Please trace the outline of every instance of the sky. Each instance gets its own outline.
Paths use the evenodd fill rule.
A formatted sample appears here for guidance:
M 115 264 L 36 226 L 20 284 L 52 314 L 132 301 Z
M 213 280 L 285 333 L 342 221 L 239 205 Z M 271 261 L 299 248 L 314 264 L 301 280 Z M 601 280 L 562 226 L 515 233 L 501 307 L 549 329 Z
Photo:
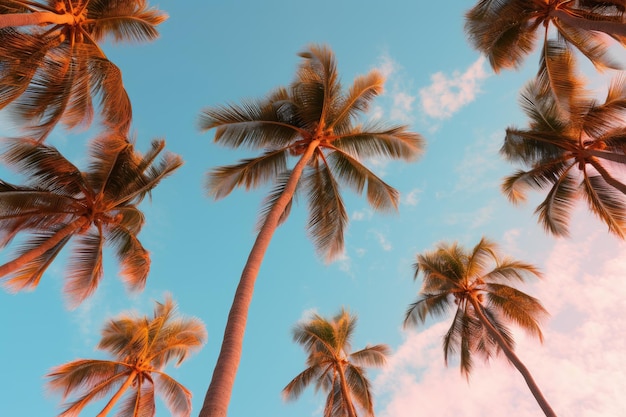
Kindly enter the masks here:
M 497 154 L 507 126 L 525 127 L 526 119 L 518 105 L 518 92 L 536 71 L 538 57 L 532 54 L 520 70 L 494 74 L 483 57 L 469 46 L 463 31 L 463 15 L 473 2 L 449 1 L 444 6 L 431 1 L 316 1 L 191 0 L 187 2 L 150 2 L 170 16 L 159 28 L 160 38 L 146 45 L 105 44 L 104 51 L 120 67 L 133 107 L 133 133 L 139 151 L 146 151 L 152 138 L 165 138 L 168 150 L 182 156 L 186 164 L 160 184 L 141 206 L 147 218 L 139 239 L 151 253 L 152 269 L 144 292 L 129 295 L 118 278 L 117 266 L 108 255 L 104 278 L 96 293 L 75 310 L 69 310 L 62 294 L 65 259 L 57 259 L 34 291 L 12 294 L 0 290 L 2 379 L 0 394 L 0 414 L 10 416 L 51 416 L 60 413 L 60 397 L 44 391 L 45 375 L 52 367 L 80 358 L 105 358 L 96 348 L 104 321 L 128 311 L 151 315 L 154 303 L 170 292 L 183 315 L 201 318 L 209 334 L 207 345 L 177 368 L 169 366 L 166 371 L 193 392 L 193 416 L 199 411 L 215 364 L 234 291 L 255 235 L 256 220 L 267 188 L 251 192 L 236 190 L 224 200 L 212 201 L 204 190 L 205 174 L 215 166 L 230 164 L 253 154 L 212 144 L 212 132 L 199 132 L 197 121 L 202 108 L 258 98 L 291 81 L 300 60 L 296 54 L 312 44 L 326 44 L 334 50 L 344 87 L 357 76 L 376 68 L 386 75 L 385 93 L 376 99 L 366 118 L 382 118 L 407 125 L 426 138 L 427 152 L 415 163 L 369 160 L 367 165 L 402 194 L 398 214 L 374 214 L 363 197 L 344 191 L 350 218 L 344 255 L 330 265 L 318 258 L 306 232 L 306 204 L 297 204 L 286 223 L 276 231 L 259 275 L 249 317 L 243 353 L 228 416 L 321 416 L 325 397 L 310 387 L 297 401 L 285 403 L 280 390 L 305 367 L 305 354 L 290 336 L 294 325 L 314 312 L 330 318 L 344 307 L 359 318 L 352 345 L 355 350 L 369 344 L 388 343 L 392 352 L 385 367 L 367 371 L 373 385 L 376 415 L 380 417 L 451 416 L 482 417 L 510 415 L 528 417 L 542 415 L 520 374 L 501 357 L 476 367 L 468 383 L 461 375 L 456 360 L 445 367 L 441 341 L 450 321 L 433 319 L 417 329 L 402 329 L 405 310 L 416 298 L 421 280 L 413 281 L 415 256 L 446 240 L 472 248 L 483 235 L 499 243 L 502 253 L 539 266 L 544 278 L 520 288 L 541 300 L 550 314 L 543 324 L 544 344 L 515 329 L 516 350 L 559 417 L 620 417 L 626 409 L 624 362 L 626 317 L 626 244 L 608 234 L 606 228 L 581 203 L 574 212 L 570 238 L 546 236 L 533 211 L 542 196 L 532 192 L 527 204 L 513 207 L 500 192 L 501 179 L 516 169 Z M 99 131 L 96 125 L 89 132 L 54 131 L 48 141 L 81 167 L 90 141 Z M 601 90 L 612 73 L 598 76 L 587 66 L 581 65 L 591 84 Z M 19 133 L 6 114 L 0 113 L 0 134 L 13 137 Z M 0 166 L 0 178 L 19 183 L 20 176 Z M 104 400 L 84 412 L 94 416 L 104 405 Z M 170 415 L 157 399 L 157 417 Z M 11 248 L 0 251 L 0 261 L 10 260 Z

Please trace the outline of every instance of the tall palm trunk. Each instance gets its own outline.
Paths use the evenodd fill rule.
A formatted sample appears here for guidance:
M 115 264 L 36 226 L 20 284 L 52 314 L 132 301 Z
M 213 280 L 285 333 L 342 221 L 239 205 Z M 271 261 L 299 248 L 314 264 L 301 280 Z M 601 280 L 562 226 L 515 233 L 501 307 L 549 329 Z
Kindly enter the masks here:
M 556 9 L 550 12 L 550 15 L 557 18 L 567 25 L 577 28 L 587 30 L 603 32 L 610 35 L 626 36 L 626 24 L 619 22 L 599 20 L 591 20 L 575 16 L 563 10 Z
M 135 370 L 133 370 L 128 377 L 124 383 L 109 401 L 100 413 L 95 417 L 105 417 L 111 410 L 128 388 L 133 382 L 138 372 Z
M 509 360 L 523 376 L 531 392 L 546 416 L 547 417 L 558 417 L 552 409 L 540 390 L 529 371 L 513 351 L 497 329 L 493 325 L 483 312 L 482 306 L 480 304 L 475 298 L 470 297 L 471 303 L 478 317 L 489 333 L 494 338 Z
M 243 270 L 228 317 L 220 351 L 199 417 L 226 417 L 237 371 L 240 361 L 245 330 L 249 308 L 252 298 L 255 283 L 263 258 L 286 207 L 293 197 L 298 182 L 306 165 L 311 159 L 315 150 L 319 144 L 319 140 L 314 140 L 310 144 L 293 169 L 283 192 L 269 212 L 258 234 Z
M 4 14 L 0 15 L 0 28 L 26 26 L 34 26 L 44 24 L 53 24 L 58 25 L 69 24 L 73 24 L 75 20 L 75 17 L 69 13 L 60 14 L 47 11 L 41 11 L 43 12 L 21 13 Z
M 44 254 L 66 238 L 84 226 L 88 221 L 87 217 L 82 216 L 61 229 L 40 245 L 34 249 L 24 253 L 13 260 L 6 263 L 0 266 L 0 277 L 2 277 L 13 272 L 14 272 L 33 260 Z
M 344 370 L 343 363 L 338 369 L 339 372 L 340 382 L 342 392 L 343 402 L 344 402 L 347 414 L 347 417 L 357 417 L 355 408 L 348 388 Z

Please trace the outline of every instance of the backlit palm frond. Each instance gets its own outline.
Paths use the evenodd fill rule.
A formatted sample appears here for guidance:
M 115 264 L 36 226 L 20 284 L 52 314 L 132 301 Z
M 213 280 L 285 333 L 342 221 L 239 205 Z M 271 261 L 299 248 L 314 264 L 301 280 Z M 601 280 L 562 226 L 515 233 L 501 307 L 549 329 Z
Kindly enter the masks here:
M 303 59 L 299 65 L 295 80 L 291 85 L 292 95 L 298 106 L 299 115 L 305 126 L 313 128 L 315 124 L 321 123 L 325 126 L 333 121 L 332 116 L 340 105 L 341 93 L 341 84 L 339 80 L 335 58 L 330 48 L 320 45 L 310 45 L 306 50 L 298 54 Z
M 205 344 L 207 338 L 207 334 L 203 323 L 197 318 L 174 318 L 166 320 L 158 335 L 153 336 L 150 358 L 151 362 L 156 369 L 161 369 L 172 360 L 176 360 L 175 366 L 179 366 L 190 354 L 199 349 Z
M 578 191 L 576 182 L 570 173 L 567 171 L 553 181 L 553 185 L 543 202 L 536 208 L 535 213 L 538 214 L 539 222 L 544 226 L 545 230 L 557 236 L 567 236 L 568 232 L 568 224 Z
M 552 21 L 558 30 L 559 36 L 563 37 L 565 41 L 576 47 L 583 55 L 587 57 L 597 70 L 602 71 L 606 69 L 622 70 L 622 65 L 611 57 L 609 51 L 609 45 L 600 33 L 568 25 L 559 19 Z M 593 16 L 587 15 L 586 17 L 592 20 L 596 20 L 598 16 Z
M 450 245 L 444 242 L 438 244 L 436 250 L 432 251 L 428 251 L 418 255 L 417 260 L 420 270 L 424 277 L 423 290 L 429 292 L 433 287 L 441 290 L 445 288 L 453 288 L 465 279 L 466 265 L 466 257 L 462 249 L 458 244 L 454 243 Z
M 546 316 L 547 312 L 537 299 L 509 286 L 494 283 L 487 284 L 486 296 L 488 301 L 491 306 L 499 311 L 510 321 L 515 323 L 529 334 L 537 338 L 541 341 L 543 338 L 539 323 L 541 317 Z
M 482 281 L 486 283 L 496 283 L 512 281 L 524 282 L 526 278 L 532 276 L 537 277 L 541 277 L 541 274 L 538 268 L 531 264 L 508 258 L 498 259 L 497 264 L 490 270 L 481 277 Z
M 463 313 L 459 318 L 459 322 L 455 326 L 455 330 L 458 334 L 456 337 L 457 347 L 460 360 L 460 368 L 461 374 L 465 376 L 468 380 L 474 365 L 473 354 L 476 350 L 475 347 L 477 339 L 477 330 L 480 326 L 476 322 L 476 321 L 465 309 Z M 444 355 L 446 364 L 448 364 L 448 357 Z M 476 353 L 483 353 L 479 351 Z
M 472 46 L 487 56 L 491 65 L 495 72 L 505 69 L 514 69 L 520 67 L 524 59 L 533 50 L 537 37 L 535 29 L 540 22 L 532 22 L 532 15 L 526 2 L 522 1 L 481 0 L 470 10 L 466 13 L 465 30 L 469 41 Z
M 389 346 L 385 345 L 380 344 L 372 346 L 368 345 L 363 349 L 349 354 L 349 361 L 359 366 L 376 367 L 381 367 L 385 365 L 387 358 L 391 352 Z
M 549 163 L 546 163 L 528 171 L 518 170 L 513 174 L 504 178 L 501 186 L 501 190 L 512 203 L 516 204 L 526 201 L 525 195 L 528 189 L 542 190 L 558 183 L 559 179 L 567 174 L 568 170 L 571 169 L 572 165 L 566 165 L 562 160 L 557 160 Z
M 87 193 L 87 187 L 79 169 L 65 158 L 57 149 L 27 138 L 9 139 L 4 141 L 4 151 L 2 155 L 3 162 L 8 166 L 18 171 L 27 178 L 28 184 L 41 190 L 48 190 L 63 195 L 72 196 Z
M 126 395 L 119 408 L 116 414 L 116 417 L 154 417 L 156 412 L 154 392 L 154 386 L 148 382 L 144 382 L 141 387 L 133 387 L 133 391 L 128 395 Z M 138 377 L 139 380 L 142 377 Z
M 540 57 L 539 68 L 535 81 L 536 85 L 536 97 L 540 99 L 547 96 L 554 95 L 555 100 L 559 110 L 570 111 L 574 109 L 577 103 L 577 99 L 583 92 L 583 81 L 575 75 L 576 64 L 575 57 L 565 41 L 560 37 L 558 41 L 550 39 L 544 43 Z
M 102 234 L 93 229 L 88 234 L 79 236 L 75 242 L 65 278 L 64 291 L 68 304 L 71 309 L 75 308 L 95 291 L 103 275 L 103 265 L 102 254 L 104 243 L 104 239 Z
M 588 203 L 589 209 L 601 220 L 607 225 L 610 232 L 623 239 L 626 235 L 626 201 L 623 193 L 611 186 L 599 175 L 585 176 L 581 186 L 584 196 Z
M 413 326 L 424 323 L 428 315 L 436 316 L 441 316 L 447 312 L 451 305 L 450 294 L 444 292 L 436 294 L 428 294 L 420 293 L 420 299 L 409 305 L 405 315 L 404 323 L 404 327 Z
M 124 156 L 124 152 L 132 146 L 125 137 L 117 134 L 109 134 L 107 133 L 92 140 L 89 149 L 89 165 L 85 175 L 87 180 L 95 194 L 104 192 L 104 190 L 118 190 L 123 189 L 125 180 L 134 180 L 134 178 L 119 178 L 114 176 L 113 173 L 121 174 L 121 170 L 116 172 L 116 165 L 119 169 L 120 163 L 119 159 Z M 116 187 L 112 184 L 118 184 Z
M 491 264 L 497 259 L 496 250 L 496 244 L 493 242 L 483 237 L 477 245 L 473 249 L 467 258 L 466 273 L 468 281 L 474 281 L 477 279 L 482 279 L 482 275 L 487 268 Z
M 626 77 L 620 76 L 612 79 L 604 104 L 590 106 L 584 118 L 584 122 L 582 128 L 583 132 L 593 141 L 601 141 L 605 142 L 605 138 L 612 136 L 617 133 L 618 138 L 624 127 L 624 116 L 626 116 Z M 621 153 L 625 152 L 622 147 Z
M 337 150 L 327 155 L 327 160 L 331 167 L 333 172 L 339 180 L 347 185 L 360 195 L 365 187 L 367 187 L 367 199 L 370 205 L 374 210 L 381 211 L 386 211 L 397 210 L 399 194 L 395 189 L 387 184 L 356 159 L 341 151 Z
M 101 339 L 97 347 L 97 349 L 106 351 L 116 358 L 122 358 L 131 357 L 144 346 L 147 335 L 146 327 L 148 324 L 146 319 L 137 317 L 134 315 L 124 314 L 112 319 L 108 320 L 101 330 Z
M 384 80 L 384 76 L 378 71 L 374 70 L 367 74 L 356 78 L 350 88 L 346 95 L 342 97 L 341 104 L 336 110 L 336 114 L 332 114 L 331 120 L 328 120 L 328 127 L 341 132 L 350 127 L 356 118 L 367 111 L 374 98 L 383 92 Z
M 73 66 L 75 66 L 75 74 L 68 97 L 67 107 L 63 110 L 60 120 L 65 126 L 68 129 L 80 128 L 85 129 L 91 125 L 93 119 L 94 111 L 92 99 L 92 89 L 90 73 L 89 57 L 90 51 L 81 52 L 82 45 L 75 45 Z
M 509 348 L 514 349 L 515 347 L 515 342 L 511 331 L 502 318 L 489 304 L 484 302 L 480 304 L 482 312 L 491 325 L 496 329 Z M 501 347 L 498 342 L 482 323 L 480 323 L 480 334 L 477 333 L 477 342 L 476 349 L 479 350 L 484 359 L 487 361 L 501 350 Z
M 353 402 L 355 402 L 364 411 L 366 416 L 374 416 L 373 404 L 373 400 L 371 392 L 371 385 L 365 373 L 365 370 L 360 367 L 348 363 L 344 369 L 346 380 L 351 392 Z
M 342 133 L 340 138 L 333 142 L 333 146 L 344 151 L 353 156 L 362 159 L 380 157 L 412 161 L 418 158 L 423 152 L 425 147 L 425 143 L 423 138 L 420 134 L 408 131 L 408 126 L 395 126 L 391 127 L 380 124 L 371 123 L 361 127 L 357 127 L 348 132 Z
M 178 382 L 166 374 L 161 372 L 154 373 L 154 384 L 156 388 L 156 392 L 161 396 L 172 416 L 177 417 L 188 417 L 191 412 L 191 401 L 192 393 Z
M 290 381 L 288 385 L 283 388 L 282 393 L 283 399 L 286 401 L 291 401 L 297 399 L 312 382 L 319 377 L 323 368 L 319 365 L 314 365 L 307 368 Z
M 549 161 L 556 161 L 567 158 L 565 149 L 575 146 L 573 139 L 565 135 L 558 133 L 549 131 L 529 130 L 511 128 L 507 128 L 505 138 L 499 153 L 511 162 L 519 162 L 529 166 L 543 164 Z
M 239 163 L 234 165 L 223 166 L 215 168 L 207 174 L 206 190 L 214 199 L 220 199 L 231 193 L 235 187 L 243 186 L 247 190 L 255 188 L 269 181 L 272 181 L 287 170 L 287 163 L 288 149 L 280 149 L 266 152 L 260 157 L 245 159 Z
M 46 375 L 48 379 L 46 386 L 48 390 L 62 393 L 63 400 L 76 391 L 86 390 L 89 391 L 96 387 L 101 386 L 98 396 L 99 398 L 105 395 L 115 387 L 114 382 L 117 376 L 123 373 L 123 366 L 116 362 L 104 360 L 94 360 L 82 359 L 74 361 L 52 368 L 50 372 Z
M 263 200 L 262 206 L 256 226 L 257 231 L 261 229 L 273 207 L 284 191 L 286 185 L 291 175 L 291 169 L 277 175 L 274 181 L 275 185 L 267 196 Z M 298 183 L 293 198 L 289 201 L 279 219 L 278 226 L 284 223 L 287 219 L 291 211 L 294 201 L 297 197 L 298 191 L 300 187 L 300 183 Z
M 269 98 L 258 100 L 248 100 L 239 105 L 231 104 L 232 105 L 203 109 L 199 119 L 199 127 L 203 131 L 215 128 L 214 142 L 233 148 L 244 147 L 252 149 L 262 149 L 272 146 L 286 146 L 304 132 L 299 125 L 297 112 L 287 91 L 281 88 L 272 93 Z
M 140 291 L 144 289 L 148 275 L 150 270 L 151 260 L 149 252 L 145 249 L 135 235 L 131 233 L 127 233 L 125 237 L 125 244 L 116 247 L 116 255 L 121 266 L 120 275 L 126 287 L 131 291 Z
M 132 118 L 132 107 L 127 93 L 123 85 L 122 74 L 119 68 L 107 59 L 94 53 L 89 59 L 89 74 L 91 81 L 91 90 L 92 96 L 98 98 L 102 116 L 102 121 L 103 125 L 113 131 L 117 131 L 122 135 L 127 135 L 129 131 Z
M 343 308 L 332 318 L 332 322 L 334 330 L 334 346 L 337 352 L 345 351 L 346 352 L 351 350 L 351 344 L 352 336 L 356 328 L 357 320 L 358 320 L 357 316 L 351 314 Z
M 570 120 L 567 114 L 563 112 L 553 94 L 546 94 L 546 87 L 537 77 L 526 84 L 522 90 L 519 101 L 521 107 L 529 118 L 529 128 L 533 131 L 541 132 L 543 134 L 556 133 L 562 136 L 567 136 Z M 570 94 L 574 95 L 577 92 L 571 91 Z
M 48 267 L 54 260 L 70 239 L 69 235 L 42 255 L 18 268 L 15 272 L 11 273 L 6 279 L 2 279 L 2 284 L 9 292 L 16 292 L 24 290 L 32 290 L 37 286 Z M 40 232 L 20 247 L 16 255 L 21 255 L 37 248 L 52 236 L 57 229 L 53 227 L 50 232 Z
M 114 41 L 134 41 L 138 42 L 155 40 L 158 36 L 157 26 L 168 18 L 167 14 L 153 7 L 149 7 L 146 0 L 135 0 L 130 2 L 114 0 L 91 0 L 87 9 L 88 28 L 89 34 L 97 43 L 108 37 L 112 37 Z
M 465 308 L 457 307 L 451 324 L 442 340 L 442 345 L 444 353 L 444 362 L 447 367 L 449 362 L 449 357 L 453 356 L 460 352 L 464 323 L 464 318 L 466 315 Z
M 22 33 L 12 28 L 2 28 L 0 32 L 0 109 L 4 108 L 15 100 L 26 91 L 38 69 L 44 65 L 44 59 L 50 48 L 58 46 L 58 40 L 51 37 L 37 36 Z
M 339 186 L 326 164 L 318 164 L 320 165 L 310 170 L 303 179 L 303 184 L 308 192 L 309 219 L 307 225 L 307 232 L 312 239 L 317 252 L 328 262 L 344 251 L 344 231 L 349 219 L 339 190 Z

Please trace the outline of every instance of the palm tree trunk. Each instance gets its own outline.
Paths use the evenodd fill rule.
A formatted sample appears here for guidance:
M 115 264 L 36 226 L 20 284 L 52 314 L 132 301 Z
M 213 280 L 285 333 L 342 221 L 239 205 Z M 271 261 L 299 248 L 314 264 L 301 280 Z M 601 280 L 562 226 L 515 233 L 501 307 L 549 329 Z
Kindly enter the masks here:
M 497 329 L 496 329 L 483 312 L 482 307 L 476 299 L 470 298 L 473 307 L 477 315 L 481 322 L 486 328 L 490 335 L 494 338 L 509 360 L 523 376 L 531 392 L 546 416 L 547 417 L 558 417 L 552 409 L 540 390 L 529 371 L 517 356 Z
M 133 370 L 130 374 L 127 379 L 109 401 L 100 413 L 95 417 L 105 417 L 111 410 L 128 388 L 133 382 L 137 374 L 137 370 Z
M 43 243 L 34 249 L 24 253 L 16 258 L 0 266 L 0 278 L 14 272 L 33 260 L 44 254 L 51 249 L 65 238 L 78 230 L 88 222 L 87 217 L 80 217 L 55 233 Z
M 59 25 L 68 24 L 74 24 L 75 18 L 70 12 L 61 14 L 45 11 L 40 12 L 4 14 L 0 16 L 0 28 L 10 27 L 31 26 L 51 24 Z
M 355 408 L 351 398 L 350 392 L 348 388 L 344 371 L 343 365 L 338 367 L 339 371 L 340 383 L 343 396 L 343 401 L 346 407 L 347 417 L 357 417 Z
M 601 20 L 591 20 L 574 16 L 571 14 L 563 10 L 556 9 L 550 12 L 550 16 L 555 17 L 567 25 L 580 29 L 603 32 L 609 35 L 616 35 L 624 37 L 626 36 L 626 24 L 620 22 Z
M 220 352 L 213 373 L 211 382 L 207 391 L 199 417 L 226 417 L 237 371 L 240 361 L 248 312 L 254 290 L 254 286 L 263 258 L 286 207 L 292 198 L 299 180 L 306 165 L 312 157 L 315 150 L 319 144 L 319 140 L 314 140 L 310 144 L 293 169 L 283 192 L 274 204 L 258 234 L 243 270 L 228 317 Z

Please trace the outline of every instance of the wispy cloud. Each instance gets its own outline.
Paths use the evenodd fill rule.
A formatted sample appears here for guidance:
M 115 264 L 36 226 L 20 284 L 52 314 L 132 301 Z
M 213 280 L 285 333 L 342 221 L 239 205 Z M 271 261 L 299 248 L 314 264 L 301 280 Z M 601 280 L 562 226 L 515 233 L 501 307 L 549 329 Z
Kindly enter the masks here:
M 379 63 L 376 68 L 386 77 L 385 94 L 390 100 L 389 107 L 389 119 L 403 123 L 411 123 L 413 120 L 413 113 L 414 111 L 413 104 L 416 100 L 416 96 L 411 93 L 410 84 L 412 83 L 402 75 L 402 67 L 388 55 L 384 54 L 379 59 Z M 381 117 L 385 116 L 381 108 L 377 108 L 375 114 Z
M 543 345 L 515 330 L 516 352 L 529 369 L 557 414 L 561 416 L 592 417 L 623 415 L 626 404 L 621 388 L 626 386 L 626 375 L 623 371 L 623 355 L 626 350 L 626 338 L 621 336 L 626 326 L 626 286 L 622 283 L 626 272 L 626 245 L 617 242 L 605 233 L 589 233 L 592 227 L 574 234 L 570 240 L 558 240 L 550 251 L 544 269 L 546 279 L 523 289 L 540 299 L 553 316 L 544 325 L 545 341 Z M 478 362 L 468 384 L 459 373 L 458 364 L 452 362 L 449 369 L 444 367 L 441 338 L 449 325 L 449 320 L 444 320 L 426 329 L 409 332 L 404 342 L 395 352 L 388 365 L 375 381 L 381 417 L 413 417 L 417 409 L 424 415 L 481 417 L 513 415 L 517 417 L 533 417 L 542 413 L 520 375 L 503 357 L 495 358 L 488 367 Z M 514 232 L 508 236 L 515 240 Z
M 351 216 L 351 220 L 356 221 L 361 221 L 370 220 L 373 216 L 373 211 L 370 209 L 366 209 L 354 211 Z
M 422 190 L 417 188 L 414 188 L 403 196 L 401 200 L 402 203 L 408 206 L 416 206 L 419 202 L 419 197 L 422 192 Z
M 392 250 L 392 246 L 388 239 L 386 235 L 381 232 L 377 231 L 373 232 L 379 244 L 384 251 L 390 251 Z
M 489 74 L 484 67 L 485 60 L 482 56 L 464 72 L 454 72 L 452 76 L 448 76 L 442 72 L 437 72 L 431 76 L 432 84 L 420 90 L 421 106 L 426 115 L 432 118 L 439 119 L 445 119 L 450 117 L 456 112 L 466 105 L 473 101 L 480 90 L 480 82 L 489 76 Z

